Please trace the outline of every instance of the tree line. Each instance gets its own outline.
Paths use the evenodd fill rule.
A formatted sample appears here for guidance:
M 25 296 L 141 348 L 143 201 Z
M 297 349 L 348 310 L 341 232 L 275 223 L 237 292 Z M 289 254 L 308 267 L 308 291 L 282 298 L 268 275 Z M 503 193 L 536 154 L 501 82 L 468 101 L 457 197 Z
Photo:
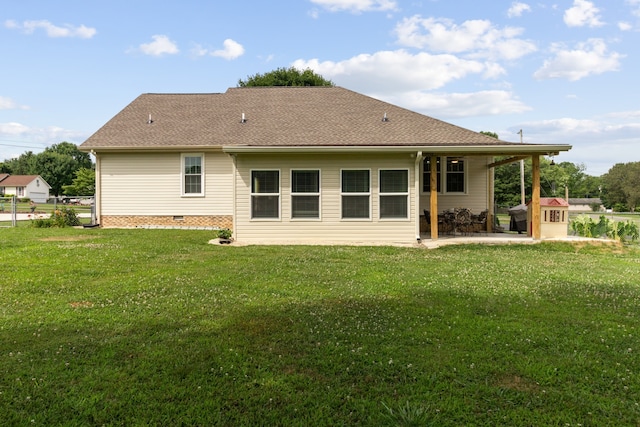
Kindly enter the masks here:
M 46 148 L 43 152 L 36 154 L 29 150 L 17 158 L 5 160 L 0 164 L 0 173 L 6 173 L 12 175 L 40 175 L 51 187 L 50 193 L 55 196 L 66 195 L 93 195 L 95 191 L 95 172 L 93 163 L 88 153 L 81 152 L 75 144 L 68 142 L 62 142 Z
M 568 198 L 599 198 L 606 208 L 619 212 L 634 212 L 640 204 L 640 162 L 621 163 L 615 165 L 606 173 L 599 177 L 589 175 L 585 173 L 586 167 L 582 164 L 576 164 L 568 162 L 555 163 L 554 159 L 540 158 L 540 189 L 542 197 L 564 197 L 568 194 Z M 513 162 L 495 168 L 495 179 L 494 187 L 496 204 L 500 207 L 506 207 L 518 205 L 521 201 L 520 172 L 519 162 Z M 525 199 L 530 201 L 532 194 L 532 164 L 530 159 L 524 161 Z M 480 132 L 498 139 L 497 133 L 484 131 Z M 504 158 L 497 158 L 498 162 Z

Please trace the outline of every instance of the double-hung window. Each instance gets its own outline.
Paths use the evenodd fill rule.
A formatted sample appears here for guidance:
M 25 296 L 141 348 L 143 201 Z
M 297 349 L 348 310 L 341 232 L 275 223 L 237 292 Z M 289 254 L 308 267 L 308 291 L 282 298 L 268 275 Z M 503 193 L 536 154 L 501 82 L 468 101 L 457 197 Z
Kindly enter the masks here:
M 182 160 L 182 196 L 204 196 L 204 154 L 184 154 L 181 156 Z
M 251 172 L 251 219 L 278 219 L 280 216 L 280 172 L 277 170 L 255 170 Z
M 431 172 L 433 165 L 431 165 L 431 157 L 425 157 L 423 164 L 423 192 L 427 193 L 431 192 Z M 441 192 L 441 168 L 440 166 L 441 162 L 441 158 L 437 156 L 436 161 L 437 187 L 437 192 Z
M 448 157 L 446 165 L 447 172 L 446 175 L 446 185 L 447 193 L 465 193 L 465 180 L 464 159 L 460 157 Z
M 437 192 L 452 193 L 466 193 L 465 160 L 463 157 L 437 157 L 436 167 L 437 183 Z M 431 157 L 426 157 L 423 163 L 423 192 L 427 193 L 431 191 L 430 181 L 432 168 L 431 161 Z M 441 170 L 444 163 L 444 172 Z
M 342 170 L 341 175 L 341 185 L 342 219 L 370 219 L 370 198 L 371 194 L 370 189 L 371 185 L 370 180 L 370 170 Z
M 401 170 L 379 170 L 379 206 L 381 219 L 408 219 L 409 185 L 409 174 L 408 170 L 399 169 Z
M 320 170 L 291 170 L 291 217 L 295 219 L 320 219 Z

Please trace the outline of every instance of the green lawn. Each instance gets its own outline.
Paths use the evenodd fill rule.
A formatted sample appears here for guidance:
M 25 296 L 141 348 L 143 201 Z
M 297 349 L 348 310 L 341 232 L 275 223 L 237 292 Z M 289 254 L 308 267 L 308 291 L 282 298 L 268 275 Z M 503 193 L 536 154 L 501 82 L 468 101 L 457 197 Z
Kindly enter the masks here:
M 20 227 L 0 230 L 0 425 L 243 426 L 431 425 L 436 426 L 635 426 L 640 424 L 640 250 L 636 247 L 553 243 L 495 246 L 451 246 L 434 250 L 384 247 L 224 246 L 206 244 L 213 234 L 205 231 L 165 230 L 36 229 Z

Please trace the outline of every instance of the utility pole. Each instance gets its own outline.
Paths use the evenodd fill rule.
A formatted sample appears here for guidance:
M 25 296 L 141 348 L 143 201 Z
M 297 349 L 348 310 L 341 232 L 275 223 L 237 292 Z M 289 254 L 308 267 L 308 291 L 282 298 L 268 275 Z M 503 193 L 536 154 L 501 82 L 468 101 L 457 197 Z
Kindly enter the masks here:
M 521 195 L 521 204 L 525 204 L 525 193 L 524 172 L 524 160 L 520 160 L 520 173 Z M 518 133 L 520 136 L 520 142 L 522 145 L 523 141 L 523 131 L 521 128 Z

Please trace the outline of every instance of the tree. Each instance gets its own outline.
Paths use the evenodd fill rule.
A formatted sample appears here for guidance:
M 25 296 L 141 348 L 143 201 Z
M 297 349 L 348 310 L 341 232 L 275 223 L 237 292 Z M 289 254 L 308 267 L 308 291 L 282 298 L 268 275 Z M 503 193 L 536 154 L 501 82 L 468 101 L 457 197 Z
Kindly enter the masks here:
M 61 154 L 67 156 L 71 157 L 76 163 L 78 169 L 83 168 L 92 168 L 92 162 L 90 157 L 88 153 L 81 152 L 75 144 L 67 142 L 60 142 L 62 143 L 51 145 L 53 146 L 45 148 L 45 152 L 53 152 Z
M 73 180 L 72 184 L 63 186 L 64 195 L 75 196 L 86 196 L 95 194 L 95 169 L 82 168 L 76 171 L 76 176 Z
M 73 180 L 74 175 L 77 168 L 77 162 L 71 157 L 56 152 L 46 151 L 37 155 L 35 163 L 35 173 L 39 174 L 51 187 L 51 193 L 56 196 L 62 194 L 62 189 L 64 185 L 70 184 Z
M 328 80 L 308 69 L 302 71 L 293 67 L 287 68 L 282 67 L 263 74 L 258 73 L 252 76 L 248 76 L 246 80 L 239 79 L 237 87 L 275 86 L 334 86 L 333 82 Z
M 481 131 L 480 133 L 494 138 L 497 139 L 499 139 L 499 137 L 497 133 L 489 131 Z
M 640 205 L 640 162 L 631 162 L 623 164 L 621 163 L 615 165 L 602 177 L 603 191 L 603 201 L 605 206 L 619 210 L 629 210 L 634 212 L 636 207 Z
M 29 151 L 21 155 L 16 159 L 7 160 L 2 165 L 2 172 L 14 175 L 41 175 L 44 179 L 51 187 L 51 193 L 57 196 L 62 194 L 63 186 L 72 184 L 76 171 L 83 168 L 91 169 L 93 165 L 89 154 L 80 151 L 75 144 L 68 142 L 62 142 L 48 147 L 42 152 L 38 154 Z
M 36 155 L 31 151 L 27 151 L 19 156 L 20 157 L 8 160 L 3 163 L 1 172 L 10 174 L 15 175 L 28 175 L 37 174 L 34 170 L 34 166 Z

